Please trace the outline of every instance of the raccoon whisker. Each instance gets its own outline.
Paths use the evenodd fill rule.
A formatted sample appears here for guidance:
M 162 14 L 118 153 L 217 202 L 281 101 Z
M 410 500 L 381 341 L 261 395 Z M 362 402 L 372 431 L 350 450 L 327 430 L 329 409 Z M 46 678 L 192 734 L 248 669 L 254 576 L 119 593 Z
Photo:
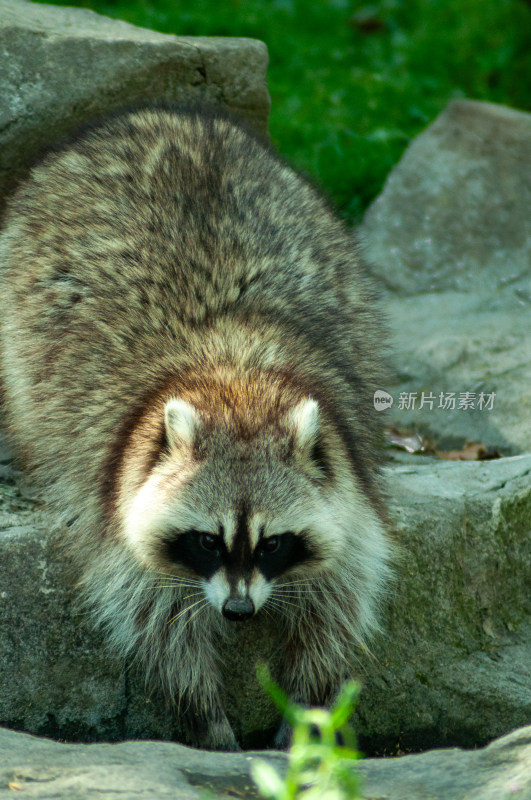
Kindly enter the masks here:
M 204 598 L 204 594 L 201 592 L 193 592 L 195 593 L 191 594 L 179 599 L 183 601 L 200 596 L 201 594 Z
M 277 603 L 270 597 L 263 606 L 270 605 L 271 609 L 279 614 L 287 616 L 289 615 L 289 610 L 283 607 L 281 604 Z
M 181 589 L 190 590 L 198 588 L 196 587 L 185 585 L 181 586 L 178 584 L 162 584 L 157 586 L 154 588 L 161 589 Z M 194 594 L 199 594 L 200 592 L 198 591 Z M 193 594 L 188 596 L 194 596 Z M 181 599 L 186 599 L 185 597 Z
M 276 597 L 275 602 L 279 605 L 283 605 L 281 606 L 286 607 L 290 606 L 296 608 L 301 608 L 298 604 L 287 601 L 281 600 L 277 598 Z
M 171 581 L 164 584 L 156 584 L 157 586 L 161 586 L 168 587 L 166 586 L 178 587 L 197 588 L 202 585 L 199 583 L 192 583 L 176 581 Z
M 162 572 L 160 575 L 162 579 L 162 577 L 176 583 L 194 585 L 202 585 L 203 582 L 200 580 L 182 576 L 178 576 L 171 573 Z
M 169 582 L 171 583 L 157 584 L 155 588 L 169 588 L 185 590 L 200 590 L 203 588 L 201 584 L 191 584 L 185 583 Z
M 271 606 L 273 608 L 277 607 L 273 597 L 271 595 L 265 602 L 262 608 L 265 610 L 267 606 Z
M 292 584 L 280 584 L 274 585 L 274 589 L 280 591 L 296 591 L 310 589 L 322 590 L 315 583 L 309 582 L 307 583 L 302 583 L 294 585 Z
M 260 610 L 263 610 L 264 612 L 268 617 L 268 618 L 273 620 L 273 616 L 272 615 L 266 607 L 268 601 L 266 601 L 266 602 L 262 607 Z
M 317 587 L 303 587 L 299 590 L 274 590 L 273 594 L 274 593 L 280 596 L 290 597 L 294 597 L 294 598 L 306 596 L 319 593 L 326 593 L 325 589 L 320 589 Z
M 296 590 L 300 589 L 303 590 L 306 588 L 316 588 L 316 584 L 311 582 L 303 583 L 294 584 L 284 584 L 276 585 L 274 589 L 287 590 L 291 589 Z
M 168 621 L 168 625 L 172 624 L 178 620 L 185 613 L 204 601 L 208 601 L 204 596 L 194 603 L 188 605 L 184 608 L 180 610 L 177 614 Z
M 177 614 L 169 620 L 167 624 L 171 625 L 178 621 L 181 616 L 202 602 L 202 599 L 192 604 L 188 605 Z
M 274 597 L 272 596 L 268 599 L 274 600 L 277 604 L 281 604 L 285 606 L 293 606 L 299 608 L 299 605 L 290 601 L 282 599 L 277 596 Z
M 313 581 L 306 579 L 298 579 L 296 580 L 289 580 L 282 583 L 275 584 L 278 587 L 288 587 L 298 585 L 315 585 L 315 581 Z
M 304 595 L 313 593 L 314 589 L 309 587 L 301 587 L 296 589 L 273 588 L 272 594 L 279 596 L 283 596 L 290 597 L 290 596 L 297 597 Z M 316 589 L 315 591 L 321 591 Z
M 202 611 L 209 602 L 207 598 L 204 598 L 204 603 L 197 608 L 190 616 L 186 621 L 183 627 L 184 628 L 190 623 L 193 618 L 194 617 L 201 611 Z

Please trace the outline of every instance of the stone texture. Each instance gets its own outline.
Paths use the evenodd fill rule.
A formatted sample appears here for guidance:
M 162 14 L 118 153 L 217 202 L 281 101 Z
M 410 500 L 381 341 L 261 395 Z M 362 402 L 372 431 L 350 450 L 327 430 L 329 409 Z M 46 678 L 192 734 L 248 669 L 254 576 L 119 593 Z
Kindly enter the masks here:
M 399 164 L 389 175 L 384 191 L 368 211 L 365 222 L 367 237 L 375 228 L 379 234 L 371 245 L 380 274 L 390 287 L 404 294 L 451 289 L 476 291 L 479 281 L 488 283 L 492 294 L 509 282 L 511 294 L 516 294 L 512 271 L 521 272 L 522 288 L 529 288 L 531 252 L 531 223 L 527 212 L 531 201 L 531 164 L 528 157 L 531 144 L 531 115 L 495 104 L 466 100 L 453 100 L 429 128 L 412 142 Z
M 54 551 L 52 539 L 48 534 L 49 523 L 39 501 L 14 484 L 2 484 L 0 488 L 0 539 L 2 556 L 0 566 L 0 719 L 15 728 L 73 739 L 118 738 L 124 735 L 121 719 L 126 701 L 126 686 L 122 665 L 107 655 L 99 639 L 73 610 L 72 581 L 63 562 Z
M 483 750 L 465 751 L 455 749 L 432 751 L 417 755 L 405 756 L 398 759 L 370 759 L 360 764 L 359 769 L 365 778 L 364 793 L 367 800 L 446 800 L 526 800 L 531 799 L 531 728 L 525 727 L 495 741 Z
M 62 137 L 80 123 L 125 105 L 148 99 L 175 100 L 201 98 L 223 103 L 241 113 L 261 131 L 266 132 L 270 102 L 266 84 L 267 48 L 262 42 L 250 39 L 180 37 L 161 34 L 101 16 L 89 10 L 36 4 L 22 0 L 0 0 L 0 199 L 42 147 Z
M 356 724 L 366 752 L 390 753 L 451 745 L 476 746 L 531 720 L 531 474 L 531 454 L 486 462 L 450 462 L 418 457 L 409 464 L 388 469 L 388 489 L 392 516 L 403 551 L 387 616 L 386 633 L 375 645 L 373 662 L 364 662 L 360 673 L 365 681 Z
M 442 448 L 456 448 L 466 439 L 483 442 L 505 455 L 531 450 L 531 214 L 531 115 L 493 104 L 456 99 L 413 143 L 389 176 L 383 192 L 368 211 L 360 229 L 374 273 L 382 286 L 386 311 L 394 339 L 388 390 L 396 401 L 387 416 L 399 428 L 415 428 L 437 440 Z M 432 393 L 438 398 L 440 392 L 496 393 L 493 411 L 419 409 L 421 392 Z M 418 393 L 416 408 L 410 410 L 398 408 L 400 392 Z
M 0 728 L 0 797 L 15 797 L 18 788 L 22 797 L 48 799 L 83 800 L 90 797 L 112 798 L 118 795 L 125 800 L 144 798 L 178 798 L 182 800 L 200 800 L 211 793 L 221 800 L 237 797 L 252 799 L 259 796 L 249 775 L 251 762 L 258 755 L 273 764 L 277 772 L 284 772 L 287 756 L 279 753 L 233 754 L 203 753 L 171 743 L 153 742 L 126 742 L 118 744 L 75 745 L 59 743 Z M 507 800 L 529 800 L 531 796 L 531 728 L 526 727 L 494 742 L 484 749 L 475 751 L 443 750 L 391 759 L 366 760 L 356 766 L 364 778 L 364 796 L 369 800 Z
M 357 715 L 357 728 L 364 753 L 391 753 L 444 745 L 477 746 L 531 720 L 531 537 L 531 455 L 488 462 L 456 463 L 427 460 L 392 467 L 387 471 L 391 510 L 404 551 L 387 614 L 386 635 L 376 642 L 372 659 L 361 653 L 356 671 L 365 683 Z M 36 733 L 74 740 L 181 737 L 178 722 L 157 696 L 146 693 L 141 677 L 115 659 L 74 606 L 75 592 L 71 575 L 49 532 L 50 522 L 40 501 L 6 463 L 0 493 L 0 724 Z M 270 658 L 274 675 L 278 675 L 274 654 L 279 642 L 267 619 L 235 626 L 224 645 L 225 698 L 230 717 L 246 747 L 264 746 L 278 723 L 277 714 L 256 683 L 255 661 Z

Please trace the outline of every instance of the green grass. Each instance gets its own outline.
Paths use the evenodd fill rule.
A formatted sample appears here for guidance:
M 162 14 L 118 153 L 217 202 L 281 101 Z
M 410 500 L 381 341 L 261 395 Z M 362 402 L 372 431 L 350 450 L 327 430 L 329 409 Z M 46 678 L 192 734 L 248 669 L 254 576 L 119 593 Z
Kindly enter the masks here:
M 270 51 L 269 86 L 273 102 L 270 129 L 275 145 L 291 162 L 321 183 L 348 219 L 355 221 L 381 188 L 389 169 L 398 161 L 408 142 L 442 110 L 451 98 L 466 97 L 500 103 L 531 111 L 531 3 L 527 0 L 376 0 L 365 4 L 344 0 L 119 0 L 80 0 L 78 5 L 158 31 L 186 35 L 248 36 L 265 40 Z M 72 5 L 71 0 L 59 4 Z

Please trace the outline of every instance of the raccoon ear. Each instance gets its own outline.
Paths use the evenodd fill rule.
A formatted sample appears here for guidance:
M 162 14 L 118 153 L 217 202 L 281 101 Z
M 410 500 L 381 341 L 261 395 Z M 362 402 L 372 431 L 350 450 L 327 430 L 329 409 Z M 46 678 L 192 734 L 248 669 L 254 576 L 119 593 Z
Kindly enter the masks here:
M 170 447 L 181 447 L 186 446 L 190 447 L 193 445 L 196 433 L 200 425 L 200 419 L 196 409 L 188 403 L 180 399 L 170 399 L 166 404 L 164 410 L 164 417 L 166 436 Z
M 299 403 L 288 413 L 286 421 L 294 436 L 295 446 L 298 451 L 308 451 L 315 444 L 319 430 L 319 407 L 317 401 L 307 398 Z

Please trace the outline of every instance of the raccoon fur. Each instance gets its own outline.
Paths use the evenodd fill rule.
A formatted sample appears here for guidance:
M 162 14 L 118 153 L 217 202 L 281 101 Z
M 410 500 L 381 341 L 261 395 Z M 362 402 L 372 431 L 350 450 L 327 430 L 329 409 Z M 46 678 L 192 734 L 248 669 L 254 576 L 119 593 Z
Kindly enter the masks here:
M 189 742 L 219 750 L 239 747 L 221 701 L 217 645 L 227 628 L 247 619 L 247 628 L 265 612 L 276 617 L 282 641 L 282 686 L 289 695 L 307 704 L 328 704 L 378 624 L 378 607 L 389 578 L 392 547 L 386 528 L 378 476 L 379 427 L 372 396 L 378 385 L 382 329 L 352 236 L 315 189 L 274 154 L 266 143 L 218 108 L 150 106 L 127 111 L 92 124 L 46 155 L 12 199 L 0 241 L 1 287 L 1 368 L 8 432 L 21 459 L 48 488 L 80 575 L 81 592 L 114 647 L 127 659 L 134 654 L 142 661 L 147 680 L 162 688 L 187 725 Z M 281 747 L 288 739 L 284 726 L 275 741 Z

